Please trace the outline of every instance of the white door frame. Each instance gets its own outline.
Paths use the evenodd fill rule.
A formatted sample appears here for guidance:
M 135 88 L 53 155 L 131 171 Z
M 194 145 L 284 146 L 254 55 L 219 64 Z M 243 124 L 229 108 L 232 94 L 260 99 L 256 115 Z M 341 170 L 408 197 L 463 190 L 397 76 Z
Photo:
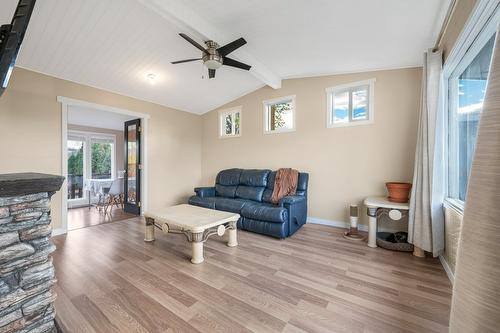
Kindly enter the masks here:
M 62 196 L 61 215 L 61 227 L 53 230 L 53 235 L 65 234 L 68 230 L 67 221 L 67 211 L 68 207 L 67 190 L 67 181 L 66 177 L 68 172 L 67 155 L 68 116 L 68 107 L 73 106 L 83 107 L 126 115 L 132 116 L 141 119 L 141 160 L 143 166 L 141 184 L 141 216 L 148 207 L 148 185 L 149 181 L 148 176 L 148 135 L 150 115 L 134 111 L 83 101 L 62 96 L 58 96 L 57 101 L 61 103 L 62 119 L 62 145 L 61 149 L 62 167 L 62 176 L 66 178 L 61 189 Z

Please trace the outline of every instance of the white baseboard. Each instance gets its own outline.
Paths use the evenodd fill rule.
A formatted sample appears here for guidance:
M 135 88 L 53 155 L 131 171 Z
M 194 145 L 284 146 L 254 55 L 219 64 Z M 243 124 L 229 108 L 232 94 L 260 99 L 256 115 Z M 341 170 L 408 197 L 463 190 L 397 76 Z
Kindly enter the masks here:
M 348 222 L 341 221 L 329 220 L 311 217 L 307 217 L 307 223 L 316 224 L 326 225 L 334 227 L 342 228 L 346 229 L 350 227 L 350 223 Z M 358 224 L 358 228 L 359 230 L 367 232 L 368 230 L 368 226 L 363 224 Z
M 66 234 L 66 230 L 63 228 L 57 228 L 52 230 L 52 237 L 64 234 Z
M 453 286 L 454 282 L 454 273 L 451 269 L 449 265 L 443 256 L 444 255 L 439 255 L 439 259 L 450 281 Z

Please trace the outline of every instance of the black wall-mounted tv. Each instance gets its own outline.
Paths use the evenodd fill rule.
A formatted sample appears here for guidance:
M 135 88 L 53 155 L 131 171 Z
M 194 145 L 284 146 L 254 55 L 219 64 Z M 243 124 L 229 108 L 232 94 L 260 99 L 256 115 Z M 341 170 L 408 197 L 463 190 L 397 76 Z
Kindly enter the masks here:
M 0 27 L 0 97 L 7 86 L 14 66 L 14 65 L 30 19 L 36 0 L 19 0 L 18 4 L 13 17 L 11 24 L 5 24 Z

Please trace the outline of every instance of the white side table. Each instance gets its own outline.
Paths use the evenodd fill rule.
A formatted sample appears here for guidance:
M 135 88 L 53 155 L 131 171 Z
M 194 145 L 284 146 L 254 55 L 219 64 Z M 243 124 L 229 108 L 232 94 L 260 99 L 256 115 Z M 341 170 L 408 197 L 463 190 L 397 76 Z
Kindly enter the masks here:
M 380 208 L 390 209 L 395 211 L 394 213 L 396 216 L 401 215 L 396 212 L 408 211 L 409 207 L 407 203 L 398 203 L 389 201 L 386 197 L 367 197 L 364 201 L 364 203 L 367 207 L 367 212 L 369 223 L 368 242 L 368 246 L 373 248 L 377 247 L 376 241 L 377 235 L 377 210 Z M 416 256 L 421 257 L 425 256 L 424 251 L 418 247 L 414 246 L 414 250 L 413 254 Z M 389 215 L 391 215 L 391 213 L 388 214 L 393 220 L 394 218 Z

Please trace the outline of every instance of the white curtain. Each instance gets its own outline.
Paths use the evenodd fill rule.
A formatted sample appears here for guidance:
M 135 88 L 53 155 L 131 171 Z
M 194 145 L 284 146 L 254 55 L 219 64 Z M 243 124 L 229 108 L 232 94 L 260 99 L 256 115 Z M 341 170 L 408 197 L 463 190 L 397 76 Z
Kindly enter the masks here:
M 479 126 L 476 146 L 467 193 L 461 234 L 459 240 L 458 251 L 450 319 L 450 332 L 500 332 L 500 326 L 500 35 L 497 31 L 497 39 L 489 76 L 487 89 Z
M 443 157 L 445 140 L 444 133 L 444 110 L 442 98 L 442 52 L 430 50 L 424 54 L 424 62 L 422 82 L 421 102 L 413 181 L 410 203 L 408 236 L 409 242 L 426 251 L 430 252 L 437 256 L 444 250 L 444 214 L 442 206 L 444 195 L 444 184 L 445 174 Z

